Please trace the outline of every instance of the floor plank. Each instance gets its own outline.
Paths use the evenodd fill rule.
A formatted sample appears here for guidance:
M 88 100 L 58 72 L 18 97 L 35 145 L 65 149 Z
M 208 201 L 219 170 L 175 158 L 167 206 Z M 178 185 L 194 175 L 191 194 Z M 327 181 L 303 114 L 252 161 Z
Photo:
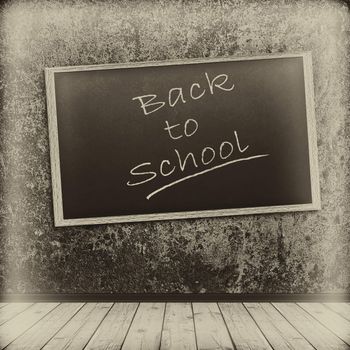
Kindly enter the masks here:
M 346 303 L 324 303 L 324 305 L 333 311 L 337 313 L 347 320 L 350 321 L 350 305 Z
M 122 348 L 124 350 L 159 350 L 161 338 L 161 334 L 164 316 L 165 303 L 141 303 L 137 311 L 126 338 Z
M 33 350 L 40 349 L 63 327 L 78 311 L 84 304 L 82 303 L 65 303 L 61 304 L 45 316 L 32 327 L 20 336 L 5 349 L 7 350 L 24 349 L 29 350 Z
M 98 328 L 94 335 L 89 342 L 85 349 L 86 350 L 90 350 L 97 349 L 102 350 L 106 349 L 111 350 L 117 350 L 121 349 L 124 340 L 139 304 L 137 303 L 115 303 Z
M 7 347 L 6 350 L 23 349 L 41 349 L 44 345 L 45 350 L 73 349 L 128 350 L 159 350 L 196 350 L 232 349 L 243 350 L 312 350 L 349 350 L 350 334 L 350 305 L 346 303 L 228 303 L 163 303 L 141 303 L 138 308 L 138 303 L 61 303 L 9 303 L 0 308 L 0 349 Z
M 2 308 L 7 305 L 9 304 L 7 303 L 0 303 L 0 308 Z
M 1 325 L 14 317 L 22 312 L 28 308 L 32 305 L 34 305 L 31 303 L 12 303 L 4 306 L 0 311 L 0 325 Z
M 252 316 L 271 345 L 274 349 L 283 350 L 312 350 L 314 349 L 306 339 L 282 316 L 278 310 L 269 303 L 245 303 L 246 308 Z
M 231 337 L 237 350 L 248 350 L 252 349 L 261 350 L 273 350 L 258 327 L 242 303 L 219 303 L 219 305 L 228 329 L 231 335 Z
M 217 304 L 215 303 L 193 303 L 194 319 L 198 350 L 207 350 L 226 349 L 224 350 L 234 349 L 233 345 L 226 327 L 223 317 Z
M 304 310 L 297 305 L 293 303 L 272 303 L 290 323 L 318 350 L 349 350 L 350 348 L 340 339 L 325 327 L 317 321 L 310 315 Z
M 83 349 L 92 337 L 97 328 L 112 306 L 112 303 L 86 303 L 72 319 L 45 345 L 43 349 L 48 350 L 70 349 L 74 350 L 79 349 Z
M 315 318 L 350 346 L 350 322 L 339 315 L 335 312 L 327 308 L 323 304 L 317 303 L 297 303 L 301 307 Z
M 164 323 L 162 333 L 161 346 L 160 350 L 196 350 L 196 340 L 194 326 L 193 314 L 192 310 L 191 303 L 167 303 L 165 312 Z
M 0 326 L 0 339 L 1 349 L 5 347 L 13 341 L 46 315 L 51 311 L 57 307 L 60 303 L 38 303 L 33 305 L 7 322 Z

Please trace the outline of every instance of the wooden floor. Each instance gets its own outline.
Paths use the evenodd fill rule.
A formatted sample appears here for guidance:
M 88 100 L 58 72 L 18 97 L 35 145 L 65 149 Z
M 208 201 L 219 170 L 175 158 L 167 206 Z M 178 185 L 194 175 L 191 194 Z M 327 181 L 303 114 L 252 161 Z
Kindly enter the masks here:
M 145 350 L 150 349 L 204 349 L 219 349 L 256 350 L 260 349 L 331 350 L 350 349 L 350 303 L 344 303 L 131 303 L 2 303 L 0 307 L 0 341 L 1 349 L 99 349 Z

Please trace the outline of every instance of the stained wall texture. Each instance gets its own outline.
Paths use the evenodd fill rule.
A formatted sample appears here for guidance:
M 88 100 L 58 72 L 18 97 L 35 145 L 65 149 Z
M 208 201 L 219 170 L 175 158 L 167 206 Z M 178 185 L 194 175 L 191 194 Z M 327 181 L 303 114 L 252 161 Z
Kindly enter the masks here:
M 263 1 L 223 0 L 218 2 L 200 1 L 65 1 L 28 1 L 8 1 L 1 9 L 1 126 L 0 130 L 1 218 L 1 290 L 8 293 L 65 292 L 225 292 L 229 293 L 250 292 L 350 292 L 350 196 L 349 33 L 350 14 L 343 1 Z M 313 57 L 317 129 L 322 205 L 321 211 L 220 218 L 57 228 L 53 224 L 52 199 L 44 76 L 43 67 L 204 57 L 255 55 L 280 52 L 295 52 L 312 50 Z

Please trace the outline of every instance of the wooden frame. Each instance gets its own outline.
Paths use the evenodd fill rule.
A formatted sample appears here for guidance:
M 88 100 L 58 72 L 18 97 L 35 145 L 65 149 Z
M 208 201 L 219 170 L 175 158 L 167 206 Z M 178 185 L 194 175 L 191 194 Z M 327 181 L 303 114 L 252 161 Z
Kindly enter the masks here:
M 317 141 L 315 117 L 313 78 L 312 69 L 312 59 L 310 51 L 300 53 L 245 57 L 231 57 L 179 60 L 152 62 L 145 62 L 114 64 L 89 65 L 81 66 L 54 67 L 45 69 L 45 77 L 47 96 L 47 104 L 49 131 L 50 153 L 53 194 L 54 222 L 56 226 L 62 226 L 85 225 L 145 221 L 211 217 L 287 212 L 317 210 L 321 210 L 317 152 Z M 132 68 L 152 66 L 162 66 L 177 65 L 250 60 L 259 60 L 279 58 L 295 58 L 302 57 L 303 61 L 305 91 L 307 126 L 309 149 L 311 187 L 312 202 L 308 204 L 244 208 L 181 212 L 145 214 L 71 219 L 64 219 L 63 214 L 63 206 L 61 182 L 60 160 L 55 91 L 55 73 L 64 72 L 117 69 L 126 68 Z

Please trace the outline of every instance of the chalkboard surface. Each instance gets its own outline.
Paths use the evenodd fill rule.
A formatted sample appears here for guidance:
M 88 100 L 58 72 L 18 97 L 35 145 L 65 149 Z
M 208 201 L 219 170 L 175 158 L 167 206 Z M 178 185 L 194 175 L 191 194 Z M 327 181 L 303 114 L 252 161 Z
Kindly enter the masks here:
M 55 220 L 56 226 L 246 214 L 303 210 L 314 210 L 320 207 L 313 98 L 311 54 L 302 54 L 260 57 L 212 59 L 54 68 L 46 68 L 46 76 Z

